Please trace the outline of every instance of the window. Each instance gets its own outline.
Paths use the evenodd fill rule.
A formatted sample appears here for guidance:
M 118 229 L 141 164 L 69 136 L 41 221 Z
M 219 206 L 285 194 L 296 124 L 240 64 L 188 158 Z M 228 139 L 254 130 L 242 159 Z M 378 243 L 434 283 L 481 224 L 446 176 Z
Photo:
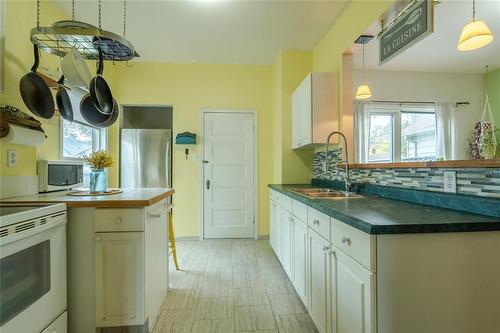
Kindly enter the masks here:
M 435 109 L 433 105 L 414 106 L 410 107 L 378 104 L 374 104 L 370 116 L 370 129 L 368 150 L 368 162 L 376 163 L 391 162 L 427 161 L 436 160 L 437 149 Z
M 96 129 L 86 125 L 75 122 L 71 122 L 61 119 L 61 158 L 66 159 L 79 160 L 84 158 L 84 156 L 89 154 L 94 151 L 106 149 L 106 129 Z M 90 169 L 85 164 L 83 169 L 84 187 L 88 187 Z

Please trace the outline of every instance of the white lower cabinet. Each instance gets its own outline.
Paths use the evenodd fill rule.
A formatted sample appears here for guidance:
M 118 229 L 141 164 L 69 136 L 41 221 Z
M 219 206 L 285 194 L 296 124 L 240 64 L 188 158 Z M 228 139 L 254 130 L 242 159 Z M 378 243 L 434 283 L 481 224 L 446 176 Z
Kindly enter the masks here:
M 330 284 L 329 300 L 330 306 L 330 333 L 369 333 L 376 332 L 374 295 L 373 297 L 375 276 L 350 257 L 337 248 L 332 245 L 329 252 Z
M 153 327 L 160 313 L 159 310 L 166 294 L 168 283 L 168 255 L 169 251 L 168 242 L 168 226 L 166 222 L 168 218 L 168 211 L 160 207 L 146 212 L 144 238 L 145 236 L 145 264 L 144 271 L 146 284 L 145 285 L 145 317 L 148 321 L 149 327 Z
M 280 253 L 279 252 L 278 247 L 278 237 L 279 233 L 278 229 L 277 210 L 278 210 L 277 203 L 273 200 L 271 198 L 269 208 L 270 238 L 270 242 L 271 246 L 276 254 Z
M 289 279 L 293 281 L 293 258 L 294 250 L 293 246 L 294 230 L 294 222 L 292 214 L 284 210 L 283 213 L 283 228 L 282 233 L 283 237 L 282 258 L 282 264 L 285 271 Z
M 293 261 L 294 273 L 293 284 L 299 296 L 304 304 L 308 305 L 308 292 L 307 283 L 308 279 L 307 268 L 307 227 L 304 223 L 297 219 L 295 219 L 294 228 L 294 238 L 293 242 L 294 246 L 294 254 Z
M 271 198 L 279 198 L 270 202 L 270 238 L 271 244 L 289 278 L 292 282 L 297 293 L 307 308 L 312 319 L 320 333 L 376 333 L 375 275 L 357 261 L 361 260 L 366 267 L 374 267 L 375 262 L 372 258 L 375 239 L 366 234 L 360 235 L 353 228 L 338 221 L 333 221 L 326 215 L 311 208 L 303 209 L 302 204 L 293 200 L 291 206 L 296 207 L 295 214 L 280 204 L 281 194 L 271 192 Z M 331 243 L 330 239 L 342 245 L 345 249 L 340 249 Z M 330 230 L 330 223 L 342 224 Z M 300 215 L 305 221 L 300 220 L 296 215 Z
M 328 312 L 328 294 L 327 292 L 329 287 L 328 254 L 330 247 L 330 243 L 310 228 L 308 230 L 308 249 L 309 293 L 309 303 L 308 305 L 309 313 L 317 328 L 320 333 L 324 333 L 327 332 Z
M 371 235 L 326 215 L 289 197 L 271 190 L 271 198 L 276 198 L 271 205 L 271 244 L 320 333 L 404 333 L 443 332 L 463 333 L 476 332 L 500 332 L 500 320 L 498 304 L 500 297 L 500 262 L 497 257 L 500 252 L 500 231 L 488 232 L 471 232 Z M 119 295 L 117 305 L 106 313 L 121 313 L 116 310 L 123 301 L 123 295 Z M 114 279 L 120 279 L 116 272 L 110 271 Z M 119 252 L 114 249 L 110 253 L 119 257 Z M 447 283 L 435 283 L 443 280 Z
M 95 271 L 96 323 L 97 327 L 139 325 L 143 324 L 142 320 L 144 316 L 143 298 L 144 256 L 144 232 L 117 232 L 115 233 L 96 233 L 95 240 Z
M 148 325 L 150 329 L 155 325 L 160 312 L 160 308 L 168 290 L 168 244 L 167 203 L 165 200 L 146 208 L 96 209 L 95 255 L 95 315 L 96 327 L 111 327 Z

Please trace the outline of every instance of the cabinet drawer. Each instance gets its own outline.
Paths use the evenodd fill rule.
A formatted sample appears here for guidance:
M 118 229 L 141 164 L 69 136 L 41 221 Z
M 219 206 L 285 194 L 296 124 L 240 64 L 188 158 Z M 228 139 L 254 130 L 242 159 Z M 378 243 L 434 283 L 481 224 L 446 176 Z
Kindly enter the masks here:
M 304 223 L 306 223 L 307 219 L 307 210 L 308 206 L 296 200 L 292 200 L 292 214 Z
M 279 202 L 279 193 L 277 191 L 270 189 L 270 200 L 272 200 L 276 202 Z
M 140 208 L 99 208 L 95 210 L 95 232 L 103 232 L 126 231 L 144 231 L 144 209 Z
M 330 239 L 332 243 L 370 271 L 375 271 L 375 237 L 352 227 L 333 218 L 331 220 L 331 234 Z
M 308 207 L 307 210 L 308 220 L 307 218 L 307 223 L 310 228 L 314 230 L 323 237 L 328 240 L 330 240 L 330 217 L 327 215 L 316 210 L 312 208 Z
M 281 206 L 285 209 L 290 212 L 292 212 L 292 203 L 293 199 L 285 195 L 281 194 L 280 193 L 280 197 L 279 202 Z

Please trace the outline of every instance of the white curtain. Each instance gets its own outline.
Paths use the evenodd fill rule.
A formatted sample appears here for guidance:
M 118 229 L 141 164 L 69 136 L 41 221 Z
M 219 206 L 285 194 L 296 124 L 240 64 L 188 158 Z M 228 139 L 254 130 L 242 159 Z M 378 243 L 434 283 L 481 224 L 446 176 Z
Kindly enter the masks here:
M 364 163 L 368 162 L 369 135 L 370 129 L 370 121 L 371 101 L 355 101 L 354 108 L 354 118 L 355 140 L 355 154 L 357 163 Z
M 445 160 L 453 160 L 457 158 L 456 135 L 456 127 L 455 123 L 456 113 L 456 108 L 455 103 L 436 103 L 436 116 L 437 138 L 437 158 L 442 158 Z

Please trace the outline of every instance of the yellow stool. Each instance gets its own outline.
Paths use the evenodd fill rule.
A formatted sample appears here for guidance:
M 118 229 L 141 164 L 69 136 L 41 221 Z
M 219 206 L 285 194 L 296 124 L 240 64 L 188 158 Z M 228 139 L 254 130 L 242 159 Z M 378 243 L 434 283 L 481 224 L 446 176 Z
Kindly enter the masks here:
M 173 205 L 171 205 L 169 210 L 168 217 L 169 238 L 169 248 L 172 250 L 169 252 L 169 256 L 173 254 L 174 265 L 175 263 L 176 270 L 179 270 L 179 267 L 177 258 L 175 240 L 173 228 L 173 216 L 172 209 Z

